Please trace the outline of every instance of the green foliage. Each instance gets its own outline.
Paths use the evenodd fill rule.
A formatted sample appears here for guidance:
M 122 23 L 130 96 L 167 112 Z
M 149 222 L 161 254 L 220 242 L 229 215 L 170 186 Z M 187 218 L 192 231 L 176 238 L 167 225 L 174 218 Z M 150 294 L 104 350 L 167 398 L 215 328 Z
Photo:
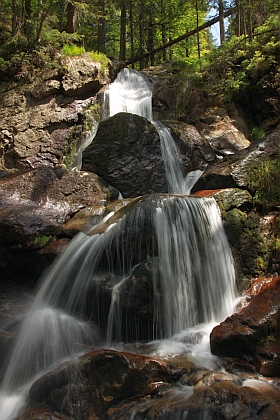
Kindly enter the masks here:
M 217 96 L 225 100 L 232 100 L 236 94 L 256 85 L 258 81 L 276 70 L 279 55 L 280 43 L 278 34 L 279 30 L 279 21 L 274 16 L 268 18 L 264 24 L 256 29 L 250 43 L 247 36 L 243 35 L 238 37 L 234 35 L 227 41 L 208 55 L 209 63 L 204 68 L 204 79 L 207 86 L 206 90 L 209 95 Z
M 280 187 L 279 189 L 280 181 L 280 150 L 276 159 L 271 160 L 267 158 L 261 162 L 257 168 L 252 168 L 248 173 L 248 180 L 247 178 L 248 187 L 255 193 L 254 198 L 255 202 L 263 206 L 268 206 L 272 204 L 280 204 Z
M 74 56 L 78 56 L 82 55 L 85 51 L 84 47 L 72 44 L 65 44 L 62 49 L 62 53 L 67 56 L 74 57 Z
M 39 235 L 35 237 L 33 242 L 36 247 L 40 247 L 41 248 L 43 247 L 51 240 L 52 236 L 50 235 Z
M 109 61 L 108 57 L 104 54 L 100 52 L 94 51 L 89 51 L 88 54 L 92 60 L 93 62 L 97 62 L 101 63 L 103 69 L 106 69 L 108 65 Z
M 262 128 L 258 127 L 254 127 L 251 129 L 250 140 L 253 142 L 261 139 L 265 137 L 265 132 Z

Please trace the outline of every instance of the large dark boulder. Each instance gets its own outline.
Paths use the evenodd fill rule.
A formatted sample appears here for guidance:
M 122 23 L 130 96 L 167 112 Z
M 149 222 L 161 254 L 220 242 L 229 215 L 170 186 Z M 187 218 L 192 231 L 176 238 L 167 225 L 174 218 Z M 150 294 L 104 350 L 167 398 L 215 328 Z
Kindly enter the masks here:
M 148 193 L 155 192 L 167 192 L 167 186 L 161 153 L 159 136 L 154 125 L 144 118 L 137 115 L 125 113 L 120 113 L 101 122 L 94 140 L 85 150 L 83 154 L 83 159 L 82 170 L 90 171 L 95 173 L 121 192 L 124 197 L 134 197 Z

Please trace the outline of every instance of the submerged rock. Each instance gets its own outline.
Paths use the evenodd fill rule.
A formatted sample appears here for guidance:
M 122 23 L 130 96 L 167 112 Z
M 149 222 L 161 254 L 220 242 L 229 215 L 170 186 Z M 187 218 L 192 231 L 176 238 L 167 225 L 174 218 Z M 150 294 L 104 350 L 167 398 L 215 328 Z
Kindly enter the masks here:
M 182 369 L 174 370 L 166 363 L 152 358 L 138 355 L 110 350 L 101 350 L 89 353 L 74 362 L 68 362 L 59 367 L 55 371 L 43 376 L 31 386 L 29 396 L 31 405 L 43 406 L 64 416 L 81 420 L 98 417 L 103 419 L 107 409 L 122 401 L 138 396 L 153 393 L 161 382 L 175 382 L 182 373 Z M 192 370 L 194 366 L 190 363 L 188 369 Z
M 29 392 L 29 405 L 37 408 L 37 413 L 43 413 L 47 406 L 49 412 L 55 412 L 58 419 L 62 418 L 80 420 L 98 419 L 123 420 L 130 418 L 147 419 L 166 419 L 174 418 L 192 420 L 211 418 L 227 420 L 250 418 L 267 419 L 278 419 L 280 392 L 278 388 L 263 381 L 257 380 L 256 375 L 247 375 L 239 378 L 237 374 L 213 372 L 197 368 L 186 360 L 176 361 L 176 357 L 162 362 L 158 359 L 125 352 L 118 352 L 111 350 L 91 351 L 75 362 L 67 362 L 48 374 L 44 375 L 34 383 Z M 30 408 L 17 420 L 38 419 L 41 417 L 27 417 L 36 411 Z

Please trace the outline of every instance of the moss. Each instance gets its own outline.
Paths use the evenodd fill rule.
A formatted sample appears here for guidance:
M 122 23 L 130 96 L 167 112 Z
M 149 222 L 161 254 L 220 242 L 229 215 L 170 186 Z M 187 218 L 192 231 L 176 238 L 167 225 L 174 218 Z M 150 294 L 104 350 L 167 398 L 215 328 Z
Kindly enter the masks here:
M 50 235 L 39 235 L 35 237 L 33 242 L 36 247 L 40 247 L 41 248 L 45 246 L 52 238 L 52 236 Z
M 73 164 L 76 153 L 76 143 L 72 142 L 71 144 L 70 142 L 64 151 L 63 156 L 64 154 L 63 163 L 67 169 L 71 169 L 71 168 Z
M 272 205 L 280 203 L 280 191 L 279 187 L 280 183 L 280 147 L 276 159 L 271 159 L 267 158 L 260 162 L 257 167 L 253 167 L 248 171 L 247 182 L 248 187 L 254 192 L 254 201 L 265 209 L 270 207 Z
M 235 246 L 240 243 L 240 239 L 243 232 L 244 226 L 243 226 L 246 220 L 246 214 L 240 210 L 236 208 L 224 214 L 225 225 L 225 229 L 230 243 L 234 244 Z

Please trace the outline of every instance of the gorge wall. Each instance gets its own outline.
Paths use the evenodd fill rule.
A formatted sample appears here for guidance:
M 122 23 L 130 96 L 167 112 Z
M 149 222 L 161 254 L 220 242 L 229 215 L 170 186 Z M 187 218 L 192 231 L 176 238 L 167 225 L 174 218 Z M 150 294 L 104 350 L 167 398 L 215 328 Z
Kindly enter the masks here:
M 95 140 L 84 150 L 82 170 L 70 170 L 81 144 L 99 120 L 101 92 L 115 76 L 122 64 L 112 65 L 108 71 L 104 71 L 99 64 L 91 62 L 85 57 L 71 59 L 60 68 L 41 71 L 30 80 L 1 83 L 0 162 L 0 262 L 3 285 L 13 283 L 33 287 L 42 273 L 65 247 L 76 233 L 96 224 L 109 212 L 128 204 L 130 200 L 139 195 L 166 192 L 162 163 L 159 158 L 158 135 L 152 124 L 140 117 L 120 114 L 100 122 Z M 280 225 L 279 202 L 264 208 L 258 207 L 253 197 L 255 192 L 249 185 L 250 171 L 265 159 L 276 159 L 279 152 L 280 135 L 278 110 L 279 96 L 277 89 L 273 93 L 273 101 L 267 101 L 266 92 L 260 101 L 268 107 L 259 117 L 259 124 L 267 129 L 267 136 L 251 144 L 249 123 L 254 112 L 254 105 L 244 113 L 244 104 L 236 103 L 226 104 L 204 97 L 202 92 L 189 82 L 183 82 L 175 76 L 166 76 L 162 69 L 149 69 L 146 74 L 154 85 L 153 109 L 155 117 L 169 127 L 179 150 L 180 158 L 186 172 L 198 169 L 205 171 L 192 192 L 197 195 L 214 196 L 220 207 L 226 232 L 234 255 L 238 286 L 240 294 L 259 277 L 277 279 L 280 272 Z M 274 299 L 277 315 L 268 331 L 274 342 L 260 352 L 265 361 L 272 358 L 278 364 L 280 355 L 278 320 L 280 305 Z M 253 355 L 264 337 L 251 326 L 253 342 L 257 334 L 258 342 L 254 344 Z M 216 342 L 221 349 L 221 333 L 217 333 Z M 248 293 L 247 302 L 252 298 L 252 292 Z M 270 372 L 278 372 L 274 364 Z M 264 366 L 258 358 L 258 366 Z M 123 198 L 118 199 L 120 191 Z M 243 326 L 244 320 L 238 321 Z

